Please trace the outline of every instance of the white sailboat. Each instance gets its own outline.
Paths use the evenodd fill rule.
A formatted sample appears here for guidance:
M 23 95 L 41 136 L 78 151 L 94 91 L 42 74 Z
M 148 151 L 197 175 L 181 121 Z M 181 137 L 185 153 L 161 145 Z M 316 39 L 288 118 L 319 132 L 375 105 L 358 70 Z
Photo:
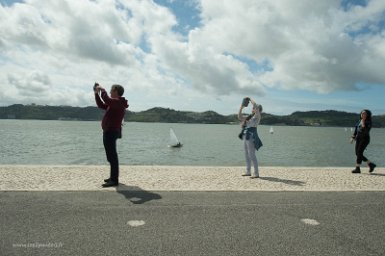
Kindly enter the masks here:
M 170 130 L 170 142 L 169 147 L 182 147 L 182 145 L 180 141 L 178 139 L 173 129 L 171 127 Z
M 272 126 L 271 125 L 269 132 L 271 134 L 275 133 L 274 132 L 274 130 Z

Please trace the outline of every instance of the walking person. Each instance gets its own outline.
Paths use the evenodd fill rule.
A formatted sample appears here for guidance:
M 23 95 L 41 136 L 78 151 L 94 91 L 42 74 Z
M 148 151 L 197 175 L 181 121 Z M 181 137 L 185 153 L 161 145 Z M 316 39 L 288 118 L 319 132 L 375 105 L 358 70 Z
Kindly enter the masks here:
M 370 142 L 370 130 L 372 126 L 372 114 L 370 110 L 362 110 L 360 114 L 360 120 L 355 128 L 354 134 L 352 135 L 351 142 L 355 141 L 356 166 L 352 173 L 361 173 L 360 166 L 362 161 L 366 162 L 369 168 L 369 172 L 371 173 L 375 170 L 376 165 L 368 160 L 364 155 L 364 151 Z
M 103 132 L 103 142 L 108 162 L 110 163 L 110 177 L 104 181 L 103 187 L 109 187 L 118 186 L 119 182 L 119 166 L 118 155 L 116 147 L 116 143 L 117 139 L 122 137 L 122 122 L 124 118 L 125 113 L 128 106 L 127 100 L 122 96 L 124 93 L 124 88 L 120 85 L 112 85 L 109 97 L 106 91 L 103 87 L 96 83 L 94 87 L 95 96 L 95 100 L 98 107 L 105 110 L 101 125 Z
M 259 177 L 258 161 L 257 160 L 255 151 L 260 149 L 259 148 L 263 145 L 258 135 L 257 128 L 260 122 L 261 118 L 262 106 L 258 104 L 253 100 L 248 97 L 244 98 L 239 110 L 238 114 L 238 118 L 241 123 L 242 129 L 241 133 L 239 136 L 244 142 L 244 146 L 246 162 L 246 172 L 241 176 L 249 176 L 253 179 Z M 242 113 L 243 109 L 248 106 L 249 102 L 253 103 L 252 104 L 252 112 L 248 117 L 244 117 Z M 251 175 L 251 163 L 253 163 L 254 171 L 253 175 Z

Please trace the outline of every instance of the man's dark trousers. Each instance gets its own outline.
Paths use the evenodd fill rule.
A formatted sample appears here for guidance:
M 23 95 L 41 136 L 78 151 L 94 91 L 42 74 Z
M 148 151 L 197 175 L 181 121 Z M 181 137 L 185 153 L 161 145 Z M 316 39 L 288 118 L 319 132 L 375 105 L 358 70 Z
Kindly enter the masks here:
M 116 146 L 116 142 L 119 137 L 120 139 L 120 132 L 118 131 L 106 131 L 104 132 L 103 133 L 103 142 L 108 162 L 110 163 L 110 168 L 111 166 L 110 173 L 110 177 L 112 182 L 117 182 L 118 184 L 119 176 L 119 164 L 117 151 Z

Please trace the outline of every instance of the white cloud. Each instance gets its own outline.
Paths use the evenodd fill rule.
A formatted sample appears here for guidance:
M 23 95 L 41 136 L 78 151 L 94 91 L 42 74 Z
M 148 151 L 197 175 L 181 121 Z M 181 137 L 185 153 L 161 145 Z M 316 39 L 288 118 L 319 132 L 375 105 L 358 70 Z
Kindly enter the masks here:
M 381 0 L 371 0 L 364 6 L 350 6 L 342 8 L 339 1 L 333 0 L 316 1 L 300 0 L 251 1 L 209 0 L 193 1 L 201 12 L 201 25 L 190 31 L 187 36 L 180 35 L 173 30 L 178 20 L 170 10 L 151 1 L 129 0 L 119 0 L 77 1 L 73 0 L 53 1 L 29 0 L 9 6 L 0 6 L 0 67 L 0 104 L 40 102 L 58 105 L 93 105 L 91 87 L 95 80 L 107 86 L 114 83 L 123 84 L 132 100 L 144 108 L 161 105 L 179 108 L 194 108 L 193 101 L 210 102 L 217 98 L 237 102 L 240 95 L 251 95 L 262 96 L 272 88 L 285 90 L 300 89 L 324 93 L 342 90 L 355 90 L 357 83 L 385 84 L 385 74 L 382 69 L 385 65 L 384 17 L 385 2 Z M 269 63 L 273 69 L 256 72 L 250 69 L 250 65 L 233 56 L 240 56 L 257 63 Z M 180 98 L 190 99 L 178 104 Z M 208 109 L 212 106 L 208 102 L 204 108 Z
M 368 2 L 368 6 L 352 8 L 346 12 L 339 6 L 339 2 L 334 0 L 322 1 L 242 1 L 233 2 L 224 0 L 221 4 L 216 1 L 202 0 L 202 14 L 205 25 L 198 31 L 194 31 L 194 36 L 202 47 L 210 47 L 220 52 L 226 51 L 251 58 L 257 62 L 267 58 L 273 64 L 274 70 L 254 79 L 268 86 L 279 86 L 285 88 L 311 90 L 321 92 L 330 92 L 336 90 L 353 90 L 357 82 L 376 83 L 385 83 L 385 78 L 381 72 L 374 72 L 375 68 L 385 64 L 383 56 L 377 55 L 379 45 L 383 45 L 384 39 L 384 34 L 350 36 L 346 33 L 358 31 L 369 24 L 377 24 L 385 9 L 385 2 L 376 0 Z M 372 37 L 378 37 L 377 42 L 372 41 Z M 191 45 L 196 41 L 190 40 Z
M 45 74 L 43 74 L 39 72 L 33 72 L 25 76 L 17 77 L 17 76 L 10 74 L 8 76 L 8 80 L 9 84 L 13 85 L 19 90 L 22 95 L 24 94 L 26 95 L 46 93 L 51 87 L 51 82 L 49 77 Z

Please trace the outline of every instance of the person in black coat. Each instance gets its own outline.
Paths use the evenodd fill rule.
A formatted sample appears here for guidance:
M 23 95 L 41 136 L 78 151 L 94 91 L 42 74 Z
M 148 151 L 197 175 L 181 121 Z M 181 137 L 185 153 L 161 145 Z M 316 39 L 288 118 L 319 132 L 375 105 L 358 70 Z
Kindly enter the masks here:
M 372 173 L 377 165 L 369 161 L 364 155 L 364 151 L 370 142 L 370 130 L 372 126 L 372 114 L 370 110 L 361 110 L 360 118 L 361 116 L 360 120 L 355 128 L 354 134 L 353 134 L 351 139 L 351 143 L 355 142 L 356 164 L 356 168 L 351 173 L 361 173 L 360 166 L 363 160 L 366 162 L 369 168 L 369 172 Z

